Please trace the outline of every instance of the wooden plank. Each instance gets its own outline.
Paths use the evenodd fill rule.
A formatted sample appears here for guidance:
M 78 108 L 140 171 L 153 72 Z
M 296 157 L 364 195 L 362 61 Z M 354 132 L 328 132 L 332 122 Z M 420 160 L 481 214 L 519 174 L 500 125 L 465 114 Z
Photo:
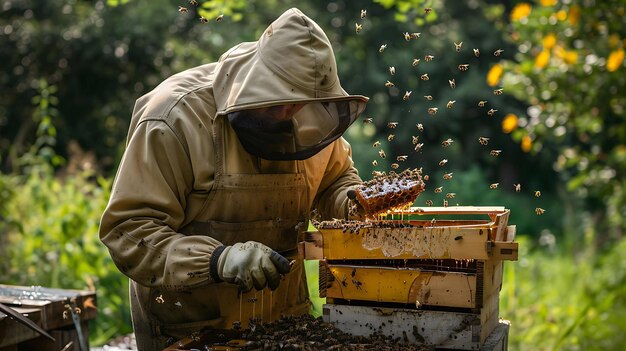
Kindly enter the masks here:
M 16 345 L 27 340 L 34 339 L 40 337 L 38 333 L 13 319 L 0 311 L 0 348 L 8 347 L 14 345 Z M 14 308 L 20 313 L 35 323 L 41 326 L 41 311 L 37 308 Z
M 493 242 L 490 245 L 491 247 L 490 251 L 491 253 L 489 258 L 493 260 L 498 260 L 517 261 L 518 257 L 518 242 Z
M 493 330 L 498 325 L 499 319 L 499 293 L 494 293 L 489 296 L 485 297 L 484 300 L 483 306 L 480 311 L 480 323 L 481 327 L 479 333 L 475 336 L 479 336 L 480 343 L 482 344 Z
M 496 327 L 487 338 L 484 343 L 480 348 L 480 351 L 508 351 L 508 337 L 510 325 L 510 322 L 505 320 L 500 320 Z
M 501 206 L 449 206 L 447 207 L 412 207 L 404 211 L 400 210 L 391 211 L 390 214 L 399 215 L 405 214 L 418 215 L 425 215 L 440 214 L 455 215 L 478 214 L 497 214 L 505 212 L 505 207 Z
M 496 227 L 495 234 L 491 239 L 497 241 L 505 241 L 506 239 L 506 231 L 508 223 L 508 220 L 510 212 L 511 211 L 507 210 L 506 211 L 497 215 L 495 219 L 494 223 Z
M 494 244 L 488 241 L 488 234 L 486 228 L 469 226 L 467 227 L 437 227 L 421 228 L 417 227 L 399 228 L 363 228 L 354 233 L 344 233 L 342 229 L 321 229 L 320 232 L 323 239 L 323 257 L 328 260 L 383 259 L 478 259 L 483 260 L 492 259 L 494 252 L 498 252 L 497 258 L 503 260 L 517 260 L 517 244 L 505 247 L 504 253 L 498 250 L 494 251 Z M 305 259 L 319 259 L 319 250 Z
M 71 315 L 67 318 L 65 312 L 69 313 L 66 305 L 73 299 L 76 305 L 81 310 L 79 315 L 81 320 L 91 320 L 95 318 L 97 314 L 96 305 L 96 293 L 93 291 L 88 291 L 65 289 L 59 289 L 40 287 L 29 287 L 5 285 L 0 285 L 0 302 L 12 307 L 37 308 L 41 310 L 41 321 L 40 326 L 47 331 L 73 325 Z
M 472 336 L 481 332 L 480 315 L 469 313 L 438 311 L 429 311 L 395 308 L 386 308 L 346 305 L 324 304 L 323 309 L 323 321 L 332 323 L 342 331 L 356 335 L 370 336 L 374 331 L 415 344 L 423 344 L 440 348 L 464 350 L 478 350 L 481 342 Z
M 421 306 L 441 306 L 465 308 L 476 308 L 475 296 L 476 292 L 476 275 L 456 272 L 441 272 L 425 271 L 415 268 L 400 268 L 369 266 L 333 265 L 328 264 L 328 269 L 332 275 L 326 291 L 326 297 L 353 300 L 400 303 Z
M 513 242 L 515 238 L 516 234 L 516 226 L 514 225 L 509 225 L 507 228 L 507 232 L 506 239 L 503 241 L 508 242 Z

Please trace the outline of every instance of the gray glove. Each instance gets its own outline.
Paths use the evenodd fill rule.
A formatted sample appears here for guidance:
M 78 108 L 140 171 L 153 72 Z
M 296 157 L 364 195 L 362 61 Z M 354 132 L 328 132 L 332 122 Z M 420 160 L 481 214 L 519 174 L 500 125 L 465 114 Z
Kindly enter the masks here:
M 251 290 L 253 286 L 258 290 L 262 290 L 266 286 L 273 290 L 277 288 L 280 282 L 281 274 L 285 274 L 289 272 L 291 267 L 287 259 L 275 251 L 260 243 L 252 241 L 242 243 L 237 243 L 231 246 L 223 246 L 216 249 L 211 258 L 211 265 L 210 270 L 214 280 L 219 280 L 239 285 L 241 291 L 246 292 Z

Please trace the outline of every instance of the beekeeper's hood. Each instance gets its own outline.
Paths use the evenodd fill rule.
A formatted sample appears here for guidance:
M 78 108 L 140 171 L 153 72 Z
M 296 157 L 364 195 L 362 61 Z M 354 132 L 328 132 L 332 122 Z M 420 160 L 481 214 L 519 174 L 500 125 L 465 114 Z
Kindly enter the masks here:
M 284 13 L 268 27 L 257 41 L 239 44 L 224 54 L 219 60 L 214 79 L 214 94 L 217 106 L 217 117 L 226 115 L 245 149 L 250 153 L 269 160 L 286 160 L 305 159 L 312 156 L 340 137 L 364 110 L 368 98 L 358 95 L 350 95 L 344 91 L 339 82 L 334 54 L 328 38 L 318 25 L 295 7 Z

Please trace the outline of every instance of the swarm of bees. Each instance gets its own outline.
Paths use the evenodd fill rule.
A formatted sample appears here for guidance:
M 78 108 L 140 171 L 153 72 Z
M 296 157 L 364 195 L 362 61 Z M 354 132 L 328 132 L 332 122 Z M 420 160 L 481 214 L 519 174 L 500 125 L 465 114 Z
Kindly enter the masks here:
M 444 105 L 447 110 L 456 109 L 455 104 L 458 100 L 448 99 L 442 101 L 429 94 L 422 95 L 426 101 L 432 101 L 434 106 L 426 107 L 427 115 L 435 116 Z M 429 65 L 420 65 L 422 58 L 424 62 L 433 62 L 440 54 L 436 52 L 427 52 L 413 57 L 411 61 L 404 63 L 420 69 L 429 69 Z M 477 104 L 479 108 L 486 108 L 486 115 L 490 117 L 498 116 L 498 107 L 488 105 L 488 100 L 479 100 Z M 433 81 L 440 79 L 432 72 L 421 71 L 414 77 L 424 82 Z M 398 33 L 408 42 L 421 38 L 423 33 L 408 30 Z M 413 135 L 410 139 L 416 153 L 422 152 L 425 143 L 420 141 L 420 137 Z M 388 165 L 393 169 L 399 169 L 401 162 L 407 161 L 408 155 L 389 155 L 397 161 Z M 449 48 L 458 53 L 464 52 L 463 40 L 451 42 Z M 473 63 L 459 62 L 457 66 L 457 75 L 467 72 Z M 409 113 L 412 108 L 410 98 L 413 90 L 404 90 L 404 94 L 399 96 L 407 103 Z M 388 88 L 400 87 L 400 80 L 393 77 L 395 83 L 388 79 L 383 85 Z M 403 71 L 401 66 L 388 66 L 389 75 L 394 76 Z M 450 89 L 456 89 L 458 83 L 455 75 L 447 79 Z M 387 133 L 387 141 L 390 142 L 402 139 L 401 134 Z M 484 136 L 478 136 L 479 145 L 486 146 L 490 144 L 490 137 Z M 504 87 L 497 87 L 491 91 L 496 97 L 503 94 Z M 490 156 L 499 157 L 503 150 L 497 149 L 488 150 Z M 474 47 L 471 52 L 475 58 L 481 58 L 481 49 Z M 446 148 L 452 145 L 454 141 L 450 138 L 441 142 L 442 147 Z M 385 53 L 388 48 L 388 43 L 383 43 L 378 48 L 379 53 Z M 504 54 L 504 49 L 498 49 L 493 52 L 493 57 L 498 57 Z M 453 172 L 443 173 L 443 180 L 452 180 Z M 437 163 L 441 167 L 448 165 L 448 159 L 444 158 Z M 449 192 L 445 194 L 445 198 L 450 199 L 456 198 L 456 193 Z M 387 127 L 392 129 L 398 127 L 398 122 L 388 122 Z M 362 21 L 366 16 L 368 10 L 362 9 L 359 14 Z M 363 24 L 356 22 L 355 27 L 357 33 L 361 32 Z M 379 158 L 385 159 L 386 155 L 384 150 L 378 149 Z M 416 127 L 420 132 L 424 132 L 424 125 L 416 122 Z M 488 185 L 490 189 L 498 189 L 500 183 L 492 183 Z M 515 192 L 521 192 L 521 184 L 513 184 Z M 398 93 L 398 89 L 390 89 L 389 94 L 395 97 Z M 538 216 L 546 211 L 538 207 L 534 210 Z M 434 10 L 431 8 L 424 8 L 424 16 L 429 14 Z M 443 192 L 443 187 L 436 187 L 433 191 L 437 194 Z M 537 190 L 532 192 L 537 199 L 541 196 L 541 192 Z M 364 124 L 373 123 L 372 118 L 364 119 Z M 379 148 L 381 143 L 377 141 L 373 143 L 373 148 Z M 433 206 L 433 201 L 429 199 L 425 201 L 428 206 Z M 448 201 L 444 199 L 444 206 L 448 206 Z M 426 89 L 429 84 L 419 85 Z M 423 179 L 428 181 L 428 175 L 424 175 Z M 373 163 L 376 167 L 378 163 L 375 159 Z M 394 50 L 391 46 L 388 50 Z

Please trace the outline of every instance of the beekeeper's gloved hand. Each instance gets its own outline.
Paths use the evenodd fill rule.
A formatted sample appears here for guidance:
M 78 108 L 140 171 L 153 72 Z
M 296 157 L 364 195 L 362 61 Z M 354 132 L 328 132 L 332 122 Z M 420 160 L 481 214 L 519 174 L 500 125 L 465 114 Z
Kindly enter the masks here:
M 211 259 L 211 263 L 210 272 L 213 277 L 218 276 L 220 280 L 239 285 L 241 291 L 245 292 L 250 291 L 253 287 L 260 291 L 266 286 L 273 290 L 277 288 L 280 282 L 281 274 L 287 274 L 290 270 L 290 265 L 287 259 L 275 251 L 260 243 L 252 241 L 242 243 L 237 243 L 231 246 L 223 246 L 216 249 Z
M 348 203 L 348 210 L 347 214 L 346 219 L 351 220 L 360 220 L 364 218 L 366 214 L 364 209 L 362 205 L 358 201 L 356 194 L 356 190 L 352 189 L 347 191 L 347 196 L 349 200 Z

